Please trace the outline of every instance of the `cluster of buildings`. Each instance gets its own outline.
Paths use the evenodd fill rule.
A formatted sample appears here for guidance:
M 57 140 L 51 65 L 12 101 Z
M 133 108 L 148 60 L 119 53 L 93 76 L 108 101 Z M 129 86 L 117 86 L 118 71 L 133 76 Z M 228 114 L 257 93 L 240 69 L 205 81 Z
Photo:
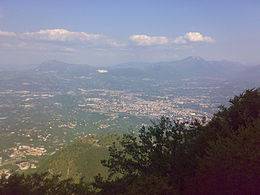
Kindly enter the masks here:
M 34 169 L 36 168 L 36 165 L 33 163 L 31 163 L 27 161 L 23 161 L 21 162 L 17 162 L 16 164 L 19 168 L 22 172 L 23 171 L 29 169 L 29 168 Z
M 36 164 L 39 162 L 36 160 L 28 159 L 27 157 L 29 156 L 37 158 L 38 157 L 40 157 L 46 154 L 47 152 L 47 150 L 43 147 L 34 147 L 26 145 L 19 145 L 21 146 L 12 147 L 7 150 L 4 150 L 4 153 L 8 155 L 8 158 L 4 159 L 2 158 L 4 157 L 0 157 L 0 176 L 3 175 L 8 176 L 11 174 L 11 170 L 6 168 L 1 168 L 2 166 L 11 165 L 15 165 L 17 166 L 19 170 L 23 171 L 29 169 L 29 168 L 34 169 L 36 168 Z
M 33 156 L 41 156 L 45 154 L 46 153 L 46 149 L 43 147 L 34 147 L 26 145 L 20 145 L 22 146 L 14 147 L 13 147 L 9 149 L 10 153 L 9 157 L 12 158 L 16 159 L 20 157 Z
M 174 117 L 180 120 L 188 120 L 192 118 L 201 118 L 205 116 L 207 117 L 211 116 L 203 109 L 211 107 L 205 100 L 203 103 L 203 99 L 206 99 L 207 97 L 202 98 L 198 97 L 199 98 L 177 97 L 178 98 L 160 97 L 161 96 L 150 98 L 150 99 L 142 97 L 142 94 L 138 93 L 128 93 L 121 91 L 104 90 L 99 92 L 95 91 L 96 97 L 93 95 L 93 91 L 88 91 L 80 92 L 86 95 L 85 102 L 78 105 L 79 108 L 83 110 L 92 112 L 113 113 L 126 113 L 138 116 L 142 116 L 159 117 L 165 115 L 170 117 Z M 193 104 L 200 109 L 195 109 L 189 108 L 188 104 Z M 92 94 L 93 97 L 89 98 L 89 94 Z

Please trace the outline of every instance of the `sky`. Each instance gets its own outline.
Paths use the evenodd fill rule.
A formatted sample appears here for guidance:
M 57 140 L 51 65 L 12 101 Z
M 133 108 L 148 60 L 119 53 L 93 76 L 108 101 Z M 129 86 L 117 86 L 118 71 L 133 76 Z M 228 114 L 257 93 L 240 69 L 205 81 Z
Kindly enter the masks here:
M 248 64 L 260 64 L 260 0 L 169 0 L 66 0 L 0 0 L 0 64 L 28 64 L 39 63 L 49 60 L 56 60 L 74 63 L 97 65 L 105 65 L 123 63 L 131 61 L 153 62 L 160 61 L 168 61 L 180 59 L 190 56 L 199 56 L 207 59 L 239 61 Z

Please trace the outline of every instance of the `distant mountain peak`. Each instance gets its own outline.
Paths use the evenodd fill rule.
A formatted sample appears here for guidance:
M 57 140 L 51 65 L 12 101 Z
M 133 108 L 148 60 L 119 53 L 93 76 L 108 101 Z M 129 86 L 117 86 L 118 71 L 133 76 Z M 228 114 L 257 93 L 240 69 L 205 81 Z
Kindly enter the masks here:
M 190 56 L 188 57 L 183 59 L 182 61 L 207 61 L 201 57 L 197 56 Z

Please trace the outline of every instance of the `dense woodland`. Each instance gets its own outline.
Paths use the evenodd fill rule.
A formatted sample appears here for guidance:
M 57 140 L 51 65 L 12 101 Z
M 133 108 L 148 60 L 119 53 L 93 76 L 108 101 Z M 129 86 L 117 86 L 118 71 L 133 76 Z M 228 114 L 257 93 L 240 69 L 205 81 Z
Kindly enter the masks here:
M 102 160 L 102 165 L 108 169 L 108 177 L 97 175 L 94 182 L 86 183 L 83 179 L 77 182 L 70 179 L 62 180 L 59 175 L 54 176 L 46 173 L 25 175 L 13 174 L 9 178 L 1 177 L 0 182 L 0 194 L 12 195 L 19 194 L 256 194 L 260 192 L 260 188 L 259 184 L 260 178 L 260 95 L 259 90 L 253 89 L 246 91 L 242 94 L 231 99 L 228 107 L 221 107 L 209 122 L 195 120 L 191 123 L 183 123 L 164 117 L 150 126 L 141 128 L 138 135 L 130 134 L 124 135 L 118 143 L 114 143 L 109 149 L 109 153 L 108 158 Z

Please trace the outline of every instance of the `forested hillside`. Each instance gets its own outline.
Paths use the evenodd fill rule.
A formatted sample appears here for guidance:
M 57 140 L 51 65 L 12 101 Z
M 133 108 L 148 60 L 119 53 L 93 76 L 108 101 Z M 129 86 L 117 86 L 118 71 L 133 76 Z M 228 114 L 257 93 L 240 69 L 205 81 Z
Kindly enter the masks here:
M 94 177 L 98 172 L 103 176 L 107 176 L 107 169 L 101 165 L 100 161 L 108 156 L 108 147 L 112 145 L 112 143 L 118 140 L 120 137 L 114 134 L 109 134 L 104 136 L 101 135 L 97 136 L 93 135 L 89 135 L 83 138 L 77 140 L 60 151 L 49 157 L 40 163 L 39 167 L 35 172 L 48 172 L 52 174 L 60 174 L 62 179 L 67 179 L 71 178 L 78 183 L 82 177 L 85 182 L 93 182 Z

